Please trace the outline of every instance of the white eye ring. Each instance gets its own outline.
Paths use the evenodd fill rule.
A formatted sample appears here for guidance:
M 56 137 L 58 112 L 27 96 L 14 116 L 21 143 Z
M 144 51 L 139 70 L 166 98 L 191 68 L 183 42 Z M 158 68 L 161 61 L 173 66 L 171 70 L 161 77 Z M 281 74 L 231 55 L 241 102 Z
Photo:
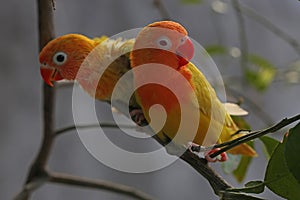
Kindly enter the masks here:
M 67 54 L 63 52 L 57 52 L 53 57 L 53 62 L 58 65 L 61 65 L 65 63 L 67 59 Z
M 167 50 L 171 48 L 172 44 L 171 40 L 167 37 L 165 36 L 163 36 L 157 39 L 157 43 L 158 47 L 162 49 Z

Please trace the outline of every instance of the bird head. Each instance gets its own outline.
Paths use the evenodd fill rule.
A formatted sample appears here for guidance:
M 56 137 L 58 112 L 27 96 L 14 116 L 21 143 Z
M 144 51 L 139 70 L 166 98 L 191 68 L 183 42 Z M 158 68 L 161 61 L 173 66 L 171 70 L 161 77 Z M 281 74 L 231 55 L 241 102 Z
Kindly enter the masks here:
M 138 35 L 135 43 L 133 53 L 132 51 L 131 56 L 133 67 L 143 64 L 148 63 L 158 63 L 170 66 L 177 69 L 185 65 L 192 59 L 194 52 L 194 47 L 188 35 L 186 30 L 183 26 L 178 23 L 171 21 L 161 21 L 150 24 L 142 29 Z
M 57 38 L 49 42 L 41 51 L 39 57 L 40 65 L 41 65 L 40 69 L 41 75 L 43 79 L 48 85 L 53 86 L 52 82 L 64 79 L 71 80 L 75 79 L 78 71 L 82 63 L 88 54 L 93 50 L 94 46 L 94 41 L 82 35 L 78 34 L 68 34 Z

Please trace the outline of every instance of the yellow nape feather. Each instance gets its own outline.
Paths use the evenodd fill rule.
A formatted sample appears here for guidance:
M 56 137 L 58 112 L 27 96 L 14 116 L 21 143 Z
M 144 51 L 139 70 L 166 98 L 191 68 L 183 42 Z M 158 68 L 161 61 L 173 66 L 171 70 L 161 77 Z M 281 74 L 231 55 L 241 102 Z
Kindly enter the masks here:
M 125 40 L 121 38 L 115 39 L 117 40 L 111 39 L 105 36 L 100 37 L 92 39 L 95 43 L 95 48 L 85 60 L 86 65 L 85 68 L 92 72 L 86 78 L 82 80 L 78 80 L 83 89 L 87 92 L 93 97 L 99 100 L 104 101 L 110 101 L 114 89 L 116 84 L 123 75 L 131 69 L 130 65 L 129 54 L 133 47 L 135 39 L 131 39 Z M 128 81 L 122 84 L 120 89 L 114 98 L 121 99 L 133 88 L 133 81 Z M 130 105 L 137 107 L 139 107 L 136 102 L 134 98 L 131 98 Z M 124 104 L 128 104 L 125 101 Z

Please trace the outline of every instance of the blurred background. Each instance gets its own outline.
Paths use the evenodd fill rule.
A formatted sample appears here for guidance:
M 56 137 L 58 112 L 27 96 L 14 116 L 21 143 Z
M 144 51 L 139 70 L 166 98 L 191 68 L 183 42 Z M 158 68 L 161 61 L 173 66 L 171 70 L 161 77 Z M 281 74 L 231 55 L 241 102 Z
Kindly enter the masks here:
M 250 113 L 247 119 L 253 129 L 263 128 L 282 119 L 299 113 L 300 49 L 297 45 L 300 41 L 299 11 L 300 3 L 296 0 L 283 1 L 279 0 L 244 0 L 239 3 L 245 10 L 242 23 L 232 5 L 232 1 L 224 0 L 167 0 L 161 1 L 167 11 L 161 12 L 152 0 L 108 0 L 92 0 L 88 1 L 67 0 L 55 2 L 55 31 L 57 36 L 69 33 L 79 33 L 92 37 L 103 35 L 110 36 L 129 29 L 142 27 L 152 22 L 160 20 L 166 15 L 173 20 L 178 21 L 186 27 L 191 37 L 208 49 L 222 74 L 226 85 L 228 98 L 235 102 L 242 96 L 244 100 L 243 105 Z M 0 8 L 1 33 L 0 66 L 1 113 L 0 120 L 1 133 L 0 148 L 0 199 L 11 199 L 21 188 L 26 178 L 28 170 L 39 149 L 42 136 L 42 105 L 41 92 L 42 80 L 39 73 L 37 22 L 37 6 L 35 1 L 22 1 L 12 0 L 3 2 Z M 125 184 L 139 189 L 159 199 L 217 199 L 207 181 L 186 164 L 179 160 L 167 167 L 158 171 L 142 174 L 132 174 L 120 172 L 106 167 L 91 156 L 82 144 L 77 134 L 74 132 L 63 135 L 56 140 L 49 162 L 49 169 L 92 178 L 97 178 Z M 130 198 L 107 192 L 60 185 L 46 184 L 33 193 L 32 199 L 109 199 L 113 200 Z M 57 91 L 56 112 L 56 126 L 61 127 L 72 124 L 72 90 L 65 88 Z M 258 141 L 254 143 L 260 153 L 259 157 L 253 159 L 244 182 L 263 178 L 267 161 L 261 150 L 262 144 Z M 252 56 L 247 65 L 252 73 L 244 73 L 241 67 L 241 51 Z M 242 186 L 230 175 L 223 174 L 219 164 L 212 164 L 214 168 L 221 173 L 228 182 L 236 186 Z M 267 190 L 260 196 L 270 199 L 281 199 Z M 97 105 L 105 112 L 111 110 L 107 104 L 101 103 Z M 271 25 L 262 20 L 258 15 L 270 21 Z M 287 34 L 282 36 L 274 26 Z M 291 39 L 295 40 L 291 45 L 286 41 Z M 260 74 L 267 74 L 267 80 Z M 282 130 L 276 137 L 281 138 Z M 247 37 L 241 42 L 241 36 Z

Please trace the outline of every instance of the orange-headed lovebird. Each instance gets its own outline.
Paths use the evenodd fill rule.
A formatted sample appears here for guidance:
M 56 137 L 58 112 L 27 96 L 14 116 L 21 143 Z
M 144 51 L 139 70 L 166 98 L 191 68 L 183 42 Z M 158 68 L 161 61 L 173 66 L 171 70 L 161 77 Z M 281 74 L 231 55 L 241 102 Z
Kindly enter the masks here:
M 113 90 L 117 82 L 123 74 L 130 70 L 129 52 L 133 47 L 135 40 L 133 39 L 126 40 L 118 39 L 110 39 L 105 36 L 98 38 L 91 39 L 81 34 L 67 34 L 56 38 L 49 42 L 40 52 L 39 59 L 41 65 L 40 70 L 42 76 L 44 80 L 48 85 L 53 86 L 52 82 L 64 79 L 77 81 L 82 88 L 95 99 L 102 101 L 110 102 Z M 133 87 L 133 82 L 127 81 L 121 88 L 119 96 L 121 96 Z M 129 109 L 139 109 L 133 94 L 129 104 Z M 83 64 L 85 60 L 92 52 L 92 56 L 86 60 L 88 60 L 87 64 Z M 119 102 L 125 105 L 129 103 L 127 102 Z
M 162 116 L 164 111 L 166 115 L 165 123 L 157 133 L 163 137 L 167 137 L 175 143 L 181 145 L 193 144 L 200 145 L 213 145 L 214 142 L 220 143 L 232 140 L 238 137 L 235 133 L 239 130 L 226 110 L 224 104 L 221 103 L 216 94 L 215 91 L 202 73 L 194 64 L 188 61 L 193 57 L 194 51 L 194 47 L 192 42 L 189 38 L 186 29 L 178 23 L 171 21 L 160 21 L 151 24 L 142 29 L 136 39 L 133 50 L 130 55 L 131 62 L 131 66 L 133 70 L 135 84 L 139 86 L 135 92 L 137 100 L 141 107 L 147 121 L 156 120 L 151 118 L 151 107 L 158 104 L 162 106 L 164 110 L 156 106 L 156 117 Z M 255 156 L 256 152 L 251 147 L 246 144 L 242 144 L 228 151 L 233 154 L 240 154 L 248 156 Z M 185 125 L 184 131 L 178 138 L 176 135 L 181 122 L 181 106 L 188 111 L 187 119 L 182 119 L 188 121 Z M 180 105 L 178 99 L 171 89 L 160 84 L 160 80 L 179 92 L 184 105 Z M 141 87 L 142 82 L 150 77 L 153 78 L 154 83 L 143 84 Z M 189 128 L 196 124 L 197 126 L 195 133 Z M 224 156 L 219 160 L 223 161 L 227 158 Z M 186 82 L 179 78 L 183 76 Z M 142 73 L 136 71 L 140 68 Z M 167 71 L 166 67 L 171 69 Z M 196 98 L 191 94 L 194 93 Z

